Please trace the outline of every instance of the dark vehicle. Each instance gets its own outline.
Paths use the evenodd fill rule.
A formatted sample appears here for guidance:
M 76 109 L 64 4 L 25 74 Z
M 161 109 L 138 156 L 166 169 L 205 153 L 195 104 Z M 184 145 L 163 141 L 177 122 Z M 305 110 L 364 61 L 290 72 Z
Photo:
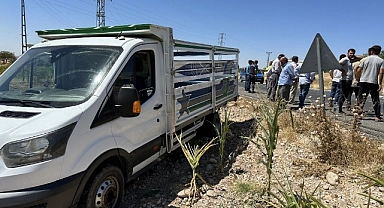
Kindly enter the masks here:
M 260 82 L 258 83 L 262 84 L 264 83 L 264 74 L 259 68 L 257 71 L 256 78 L 256 82 Z
M 261 84 L 265 83 L 264 82 L 264 74 L 260 69 L 258 70 L 257 71 L 256 78 L 255 82 L 257 82 Z M 240 78 L 241 82 L 245 81 L 246 79 L 246 74 L 245 70 L 246 68 L 244 67 L 242 68 L 240 68 Z
M 245 69 L 247 68 L 243 67 L 241 68 L 240 69 L 240 78 L 241 82 L 245 81 L 246 79 L 246 74 Z

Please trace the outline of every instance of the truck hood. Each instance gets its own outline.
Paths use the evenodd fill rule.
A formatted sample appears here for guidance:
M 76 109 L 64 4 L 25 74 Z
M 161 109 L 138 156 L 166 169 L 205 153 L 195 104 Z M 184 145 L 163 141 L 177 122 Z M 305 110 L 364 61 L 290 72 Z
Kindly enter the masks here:
M 20 107 L 16 107 L 0 105 L 0 149 L 7 143 L 13 141 L 29 138 L 44 134 L 58 129 L 68 125 L 77 121 L 82 113 L 82 109 L 77 106 L 70 107 L 66 108 L 40 108 Z

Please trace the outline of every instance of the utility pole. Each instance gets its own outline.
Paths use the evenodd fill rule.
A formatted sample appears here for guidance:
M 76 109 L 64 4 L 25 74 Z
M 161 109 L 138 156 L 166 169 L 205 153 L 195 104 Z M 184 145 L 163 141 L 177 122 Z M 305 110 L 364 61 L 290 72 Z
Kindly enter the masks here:
M 105 0 L 97 0 L 97 4 L 96 19 L 96 27 L 104 27 L 105 25 Z
M 21 52 L 22 54 L 27 51 L 28 47 L 27 43 L 26 26 L 26 21 L 25 8 L 25 4 L 24 0 L 21 0 L 21 25 L 22 35 L 21 33 L 22 39 L 22 45 Z
M 267 63 L 266 67 L 268 67 L 269 63 L 269 59 L 270 55 L 272 52 L 265 52 L 268 54 Z
M 224 46 L 225 40 L 225 33 L 219 33 L 219 36 L 218 41 L 219 39 L 218 45 L 220 46 Z M 222 57 L 220 54 L 218 58 L 220 61 L 222 58 Z

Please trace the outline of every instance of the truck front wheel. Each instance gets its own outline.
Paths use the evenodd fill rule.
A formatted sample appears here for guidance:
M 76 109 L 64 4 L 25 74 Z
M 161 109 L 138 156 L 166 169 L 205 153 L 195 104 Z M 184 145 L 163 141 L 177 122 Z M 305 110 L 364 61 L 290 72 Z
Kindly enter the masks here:
M 81 207 L 92 208 L 115 208 L 119 207 L 123 196 L 124 188 L 124 178 L 121 170 L 115 166 L 109 165 L 105 167 L 93 177 L 88 185 L 88 188 L 84 191 L 82 199 L 80 203 Z

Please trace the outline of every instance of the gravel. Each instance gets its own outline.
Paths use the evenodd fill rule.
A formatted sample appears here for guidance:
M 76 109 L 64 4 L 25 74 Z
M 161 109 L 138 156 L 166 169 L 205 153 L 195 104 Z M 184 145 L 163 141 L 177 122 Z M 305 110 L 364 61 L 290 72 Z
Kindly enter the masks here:
M 265 167 L 261 162 L 262 158 L 260 150 L 252 143 L 242 138 L 249 136 L 255 120 L 245 99 L 241 97 L 238 102 L 229 104 L 231 125 L 231 134 L 227 137 L 224 157 L 225 161 L 224 171 L 219 173 L 219 157 L 217 145 L 211 148 L 201 159 L 197 172 L 211 185 L 209 186 L 197 179 L 201 194 L 193 204 L 188 198 L 190 181 L 192 173 L 191 169 L 180 148 L 170 154 L 163 160 L 136 179 L 128 184 L 121 207 L 131 208 L 144 207 L 227 207 L 267 207 L 265 201 L 266 197 L 261 197 L 261 190 L 267 185 L 267 177 Z M 303 137 L 293 142 L 286 138 L 280 138 L 274 156 L 273 171 L 280 182 L 289 181 L 296 192 L 300 193 L 304 180 L 304 189 L 310 193 L 318 186 L 315 197 L 319 199 L 326 205 L 330 207 L 367 207 L 368 199 L 357 193 L 368 193 L 364 188 L 367 181 L 355 173 L 357 169 L 361 170 L 365 167 L 334 167 L 318 162 L 317 156 L 313 153 L 310 138 Z M 380 199 L 384 199 L 384 187 L 371 187 L 371 194 Z M 239 190 L 239 184 L 251 184 L 253 188 L 244 193 Z M 277 193 L 277 185 L 275 181 L 272 185 L 272 192 Z M 370 207 L 380 207 L 378 203 L 371 200 Z

